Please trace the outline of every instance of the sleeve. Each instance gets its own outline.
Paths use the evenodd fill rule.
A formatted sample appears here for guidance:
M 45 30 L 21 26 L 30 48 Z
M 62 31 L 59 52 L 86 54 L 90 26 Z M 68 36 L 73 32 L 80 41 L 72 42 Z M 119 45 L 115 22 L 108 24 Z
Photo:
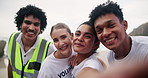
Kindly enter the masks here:
M 107 56 L 107 59 L 109 64 L 113 64 L 113 63 L 114 59 L 113 61 L 114 57 L 114 53 L 110 51 Z
M 51 67 L 49 63 L 48 59 L 47 57 L 41 66 L 40 70 L 39 71 L 38 77 L 36 78 L 52 78 L 51 75 L 50 67 Z
M 6 43 L 5 51 L 7 56 L 8 56 L 8 59 L 10 59 L 10 55 L 8 51 L 9 51 L 8 48 L 9 50 L 8 45 L 9 47 L 9 41 L 11 37 L 11 35 Z
M 103 70 L 103 66 L 100 61 L 96 60 L 92 60 L 94 59 L 87 61 L 86 66 L 86 67 L 90 67 L 99 71 L 102 71 Z
M 51 42 L 48 49 L 48 51 L 47 56 L 54 52 L 56 50 L 53 44 Z

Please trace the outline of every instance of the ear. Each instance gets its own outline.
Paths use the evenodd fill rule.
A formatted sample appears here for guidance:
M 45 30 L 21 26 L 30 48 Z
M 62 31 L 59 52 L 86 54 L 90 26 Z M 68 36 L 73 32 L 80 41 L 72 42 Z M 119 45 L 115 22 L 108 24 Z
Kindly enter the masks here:
M 125 20 L 124 19 L 122 23 L 124 27 L 125 32 L 127 30 L 128 26 L 128 22 Z
M 97 49 L 98 47 L 99 49 L 100 41 L 97 42 L 95 42 L 93 48 L 93 50 Z

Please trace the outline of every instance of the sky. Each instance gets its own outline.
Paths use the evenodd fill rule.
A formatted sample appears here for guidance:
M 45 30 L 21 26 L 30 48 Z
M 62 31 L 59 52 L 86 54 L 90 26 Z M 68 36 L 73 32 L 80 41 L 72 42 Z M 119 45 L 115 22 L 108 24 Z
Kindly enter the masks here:
M 73 32 L 74 32 L 79 25 L 83 22 L 88 20 L 89 19 L 88 17 L 91 11 L 98 5 L 103 3 L 107 1 L 108 0 L 0 0 L 0 38 L 6 37 L 7 38 L 12 34 L 10 33 L 17 31 L 16 24 L 14 24 L 14 18 L 16 13 L 21 7 L 25 7 L 26 5 L 31 4 L 36 6 L 40 8 L 45 12 L 46 12 L 47 18 L 47 26 L 45 30 L 40 36 L 47 39 L 48 40 L 50 40 L 50 34 L 49 36 L 51 26 L 55 25 L 57 23 L 61 22 L 67 24 Z M 128 28 L 127 33 L 130 33 L 133 29 L 146 22 L 148 22 L 148 8 L 147 3 L 148 5 L 148 0 L 111 0 L 118 3 L 122 9 L 124 16 L 125 20 L 129 21 L 128 22 Z

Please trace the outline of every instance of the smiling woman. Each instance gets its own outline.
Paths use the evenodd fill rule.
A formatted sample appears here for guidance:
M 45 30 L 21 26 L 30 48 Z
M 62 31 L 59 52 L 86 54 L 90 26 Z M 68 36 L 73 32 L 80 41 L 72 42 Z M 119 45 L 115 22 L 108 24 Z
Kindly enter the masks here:
M 73 48 L 76 53 L 78 53 L 72 58 L 77 59 L 76 64 L 78 65 L 75 65 L 72 71 L 73 76 L 76 78 L 79 77 L 77 78 L 82 78 L 86 77 L 85 74 L 86 73 L 92 71 L 92 70 L 100 72 L 101 71 L 104 69 L 102 63 L 98 59 L 95 52 L 97 48 L 98 48 L 100 43 L 99 40 L 98 40 L 94 30 L 93 29 L 91 25 L 93 25 L 88 21 L 83 23 L 77 28 L 77 29 L 74 36 L 73 41 Z M 71 60 L 72 64 L 71 62 L 71 66 L 73 64 L 75 63 L 72 63 L 76 61 Z M 90 77 L 89 75 L 88 78 Z

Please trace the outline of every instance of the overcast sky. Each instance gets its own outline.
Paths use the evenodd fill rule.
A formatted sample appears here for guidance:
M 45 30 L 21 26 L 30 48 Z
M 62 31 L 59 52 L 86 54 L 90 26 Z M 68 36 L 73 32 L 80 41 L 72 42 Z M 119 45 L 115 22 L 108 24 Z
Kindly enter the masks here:
M 0 0 L 0 38 L 3 37 L 9 37 L 11 33 L 17 31 L 16 25 L 14 23 L 14 17 L 16 13 L 20 8 L 25 6 L 29 4 L 35 5 L 35 6 L 39 7 L 45 11 L 47 16 L 48 22 L 47 27 L 41 36 L 47 39 L 50 39 L 49 34 L 51 26 L 52 26 L 57 23 L 62 22 L 68 25 L 74 33 L 75 30 L 78 26 L 80 24 L 83 22 L 88 20 L 88 17 L 91 11 L 98 5 L 102 3 L 108 1 L 106 0 Z M 146 22 L 148 22 L 148 0 L 112 0 L 118 3 L 123 10 L 124 17 L 128 22 L 129 27 L 128 28 L 127 33 L 131 32 L 134 28 L 136 28 L 140 25 Z

